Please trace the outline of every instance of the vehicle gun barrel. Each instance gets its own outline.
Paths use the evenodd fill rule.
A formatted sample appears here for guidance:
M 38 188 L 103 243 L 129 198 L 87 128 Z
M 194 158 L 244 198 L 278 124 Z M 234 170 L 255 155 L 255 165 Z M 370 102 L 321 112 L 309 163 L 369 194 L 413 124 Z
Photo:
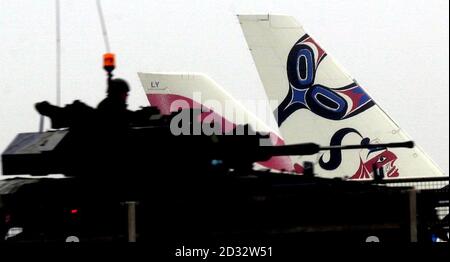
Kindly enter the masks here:
M 407 141 L 405 142 L 386 143 L 378 144 L 367 144 L 353 145 L 333 146 L 321 147 L 320 145 L 313 143 L 305 143 L 289 145 L 280 146 L 262 147 L 262 149 L 265 153 L 270 156 L 280 156 L 307 155 L 311 155 L 321 152 L 319 151 L 336 150 L 342 150 L 363 149 L 386 148 L 414 148 L 414 141 Z

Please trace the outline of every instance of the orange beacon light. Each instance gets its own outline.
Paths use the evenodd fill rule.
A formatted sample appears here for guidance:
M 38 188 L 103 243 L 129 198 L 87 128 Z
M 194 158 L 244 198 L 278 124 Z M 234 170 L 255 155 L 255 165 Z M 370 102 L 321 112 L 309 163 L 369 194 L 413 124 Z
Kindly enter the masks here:
M 112 72 L 115 68 L 115 55 L 112 53 L 107 53 L 103 55 L 103 68 L 108 72 L 108 76 L 110 77 L 112 76 Z

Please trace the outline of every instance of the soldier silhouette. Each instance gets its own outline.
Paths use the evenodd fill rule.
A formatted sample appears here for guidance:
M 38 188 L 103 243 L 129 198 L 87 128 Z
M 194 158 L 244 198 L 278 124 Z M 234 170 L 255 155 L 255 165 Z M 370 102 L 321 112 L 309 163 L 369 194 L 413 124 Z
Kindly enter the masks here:
M 90 152 L 95 158 L 94 165 L 100 168 L 99 173 L 112 175 L 113 173 L 124 174 L 127 172 L 129 160 L 128 155 L 132 150 L 132 145 L 129 133 L 133 115 L 133 111 L 127 110 L 127 99 L 130 89 L 128 83 L 122 79 L 112 79 L 108 81 L 107 93 L 107 97 L 102 100 L 96 108 L 97 114 L 96 132 L 93 150 Z
M 103 128 L 112 129 L 109 131 L 122 131 L 128 127 L 131 121 L 132 115 L 132 111 L 127 109 L 127 101 L 128 93 L 130 90 L 128 83 L 122 79 L 113 79 L 109 81 L 107 92 L 107 97 L 100 102 L 97 107 L 97 110 L 99 118 L 99 123 Z

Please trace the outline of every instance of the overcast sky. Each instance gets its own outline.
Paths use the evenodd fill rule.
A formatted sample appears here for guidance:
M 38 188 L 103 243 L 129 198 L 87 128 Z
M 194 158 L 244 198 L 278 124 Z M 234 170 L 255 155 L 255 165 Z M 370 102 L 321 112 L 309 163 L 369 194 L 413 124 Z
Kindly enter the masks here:
M 338 0 L 239 0 L 180 0 L 176 1 L 164 0 L 103 0 L 102 4 L 112 49 L 117 55 L 117 67 L 115 74 L 128 80 L 132 87 L 129 103 L 132 110 L 148 104 L 136 72 L 164 71 L 203 72 L 214 79 L 238 99 L 264 99 L 265 95 L 236 17 L 236 13 L 257 14 L 284 14 L 294 16 L 325 50 L 341 64 L 391 117 L 416 141 L 447 174 L 449 170 L 449 0 L 443 0 Z M 55 0 L 0 0 L 0 151 L 4 150 L 17 133 L 38 131 L 39 116 L 34 109 L 34 102 L 45 100 L 55 103 L 55 52 Z M 62 104 L 79 99 L 94 107 L 105 95 L 105 74 L 102 68 L 102 55 L 105 51 L 95 0 L 61 1 L 62 89 Z

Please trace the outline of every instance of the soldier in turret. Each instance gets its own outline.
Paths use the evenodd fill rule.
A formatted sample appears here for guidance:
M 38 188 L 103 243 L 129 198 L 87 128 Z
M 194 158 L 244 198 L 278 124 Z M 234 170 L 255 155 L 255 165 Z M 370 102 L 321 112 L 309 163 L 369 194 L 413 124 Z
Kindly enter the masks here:
M 132 119 L 133 112 L 127 109 L 127 103 L 128 93 L 130 90 L 128 83 L 124 80 L 120 79 L 113 79 L 109 81 L 107 92 L 107 97 L 98 104 L 97 109 L 99 119 L 99 123 L 106 128 L 110 128 L 114 130 L 122 130 L 128 127 Z

